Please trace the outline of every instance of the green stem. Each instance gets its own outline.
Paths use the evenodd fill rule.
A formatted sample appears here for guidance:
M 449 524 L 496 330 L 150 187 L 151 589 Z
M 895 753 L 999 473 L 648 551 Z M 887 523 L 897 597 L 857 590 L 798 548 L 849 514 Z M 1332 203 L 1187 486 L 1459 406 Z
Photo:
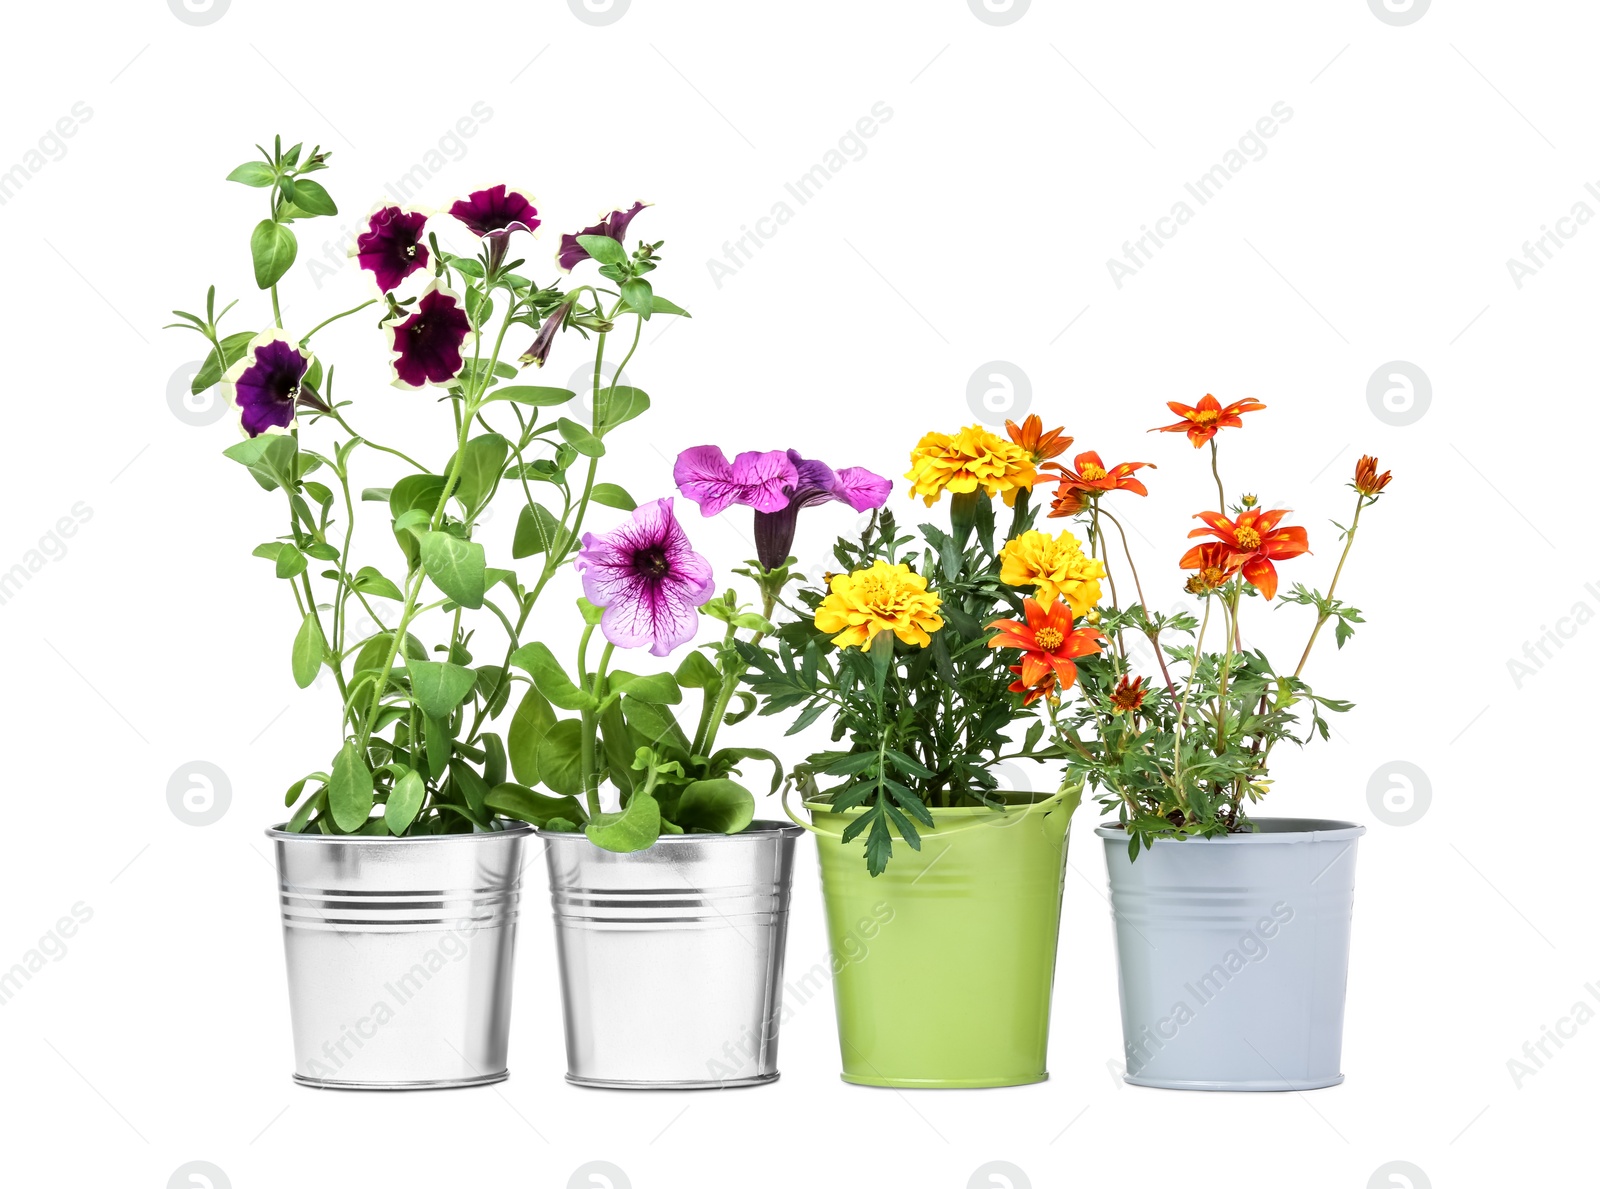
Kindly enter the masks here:
M 1218 449 L 1215 436 L 1210 440 L 1211 468 L 1216 483 L 1219 499 L 1219 511 L 1223 516 L 1227 516 L 1226 499 L 1218 468 Z
M 300 346 L 304 348 L 316 332 L 332 323 L 377 303 L 377 299 L 370 299 L 355 307 L 333 315 L 319 323 L 304 335 L 300 341 Z
M 1346 535 L 1345 547 L 1342 552 L 1327 594 L 1327 606 L 1331 608 L 1337 584 L 1351 549 L 1358 526 L 1360 514 L 1366 503 L 1366 497 L 1358 492 L 1358 500 L 1351 526 Z M 1331 610 L 1320 611 L 1293 677 L 1298 678 L 1305 666 L 1322 626 L 1331 615 Z
M 1208 592 L 1201 625 L 1195 646 L 1190 672 L 1176 722 L 1174 740 L 1174 781 L 1176 797 L 1180 805 L 1187 809 L 1187 798 L 1182 781 L 1182 753 L 1183 729 L 1192 692 L 1196 683 L 1203 653 L 1203 645 L 1211 612 L 1212 597 Z

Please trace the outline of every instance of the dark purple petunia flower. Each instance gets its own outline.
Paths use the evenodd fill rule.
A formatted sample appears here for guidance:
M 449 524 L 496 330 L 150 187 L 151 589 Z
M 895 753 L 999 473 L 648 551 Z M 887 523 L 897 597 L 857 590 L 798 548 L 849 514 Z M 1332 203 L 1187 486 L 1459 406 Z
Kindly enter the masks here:
M 429 263 L 429 253 L 421 241 L 427 217 L 423 212 L 407 211 L 395 205 L 385 205 L 374 211 L 369 220 L 368 229 L 357 237 L 355 254 L 362 269 L 372 272 L 381 291 L 387 293 L 397 288 L 407 277 Z
M 391 361 L 397 387 L 419 388 L 429 383 L 446 385 L 459 374 L 463 366 L 461 349 L 470 330 L 470 323 L 460 297 L 436 280 L 422 294 L 413 312 L 402 319 L 392 319 L 384 325 L 393 333 L 392 349 L 396 355 Z
M 530 346 L 519 358 L 519 362 L 525 366 L 531 363 L 540 367 L 544 365 L 553 342 L 573 304 L 569 301 L 560 305 L 548 315 Z
M 250 344 L 244 355 L 225 375 L 225 395 L 231 405 L 240 411 L 242 429 L 250 437 L 287 428 L 294 423 L 297 404 L 303 401 L 326 408 L 301 389 L 311 361 L 311 355 L 274 329 L 257 336 Z
M 564 271 L 569 271 L 577 264 L 591 256 L 578 242 L 578 236 L 601 235 L 623 242 L 630 223 L 647 205 L 637 201 L 626 211 L 613 211 L 594 225 L 583 229 L 579 233 L 562 235 L 557 259 L 559 267 Z
M 580 574 L 585 598 L 604 610 L 599 624 L 603 635 L 613 645 L 632 648 L 649 644 L 652 655 L 664 656 L 696 635 L 698 620 L 696 609 L 709 600 L 716 589 L 711 566 L 692 546 L 673 512 L 673 501 L 669 496 L 637 507 L 630 521 L 602 536 L 586 533 L 573 567 Z
M 880 507 L 884 504 L 892 487 L 891 481 L 863 468 L 851 467 L 836 471 L 819 461 L 804 459 L 792 448 L 787 454 L 798 475 L 797 483 L 786 491 L 788 502 L 784 508 L 770 512 L 757 509 L 754 520 L 758 562 L 769 572 L 786 563 L 792 547 L 799 510 L 818 504 L 835 501 L 846 503 L 858 512 Z
M 674 479 L 681 493 L 699 505 L 704 516 L 716 515 L 732 504 L 750 506 L 760 512 L 773 512 L 783 508 L 790 500 L 787 491 L 797 483 L 798 475 L 791 457 L 799 456 L 780 451 L 740 453 L 730 465 L 722 449 L 711 444 L 687 449 L 680 453 L 674 467 Z
M 531 232 L 541 225 L 537 210 L 528 196 L 500 184 L 487 189 L 473 192 L 465 199 L 456 201 L 447 212 L 464 224 L 477 236 L 488 239 L 503 238 L 518 230 Z

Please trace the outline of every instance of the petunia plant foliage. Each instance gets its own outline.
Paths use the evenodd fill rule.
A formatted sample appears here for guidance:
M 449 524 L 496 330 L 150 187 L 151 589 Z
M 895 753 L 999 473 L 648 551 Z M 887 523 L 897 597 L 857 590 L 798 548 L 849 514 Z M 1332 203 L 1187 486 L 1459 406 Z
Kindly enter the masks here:
M 700 606 L 727 622 L 728 634 L 757 622 L 714 592 L 710 571 L 689 547 L 666 499 L 638 505 L 624 487 L 598 479 L 612 436 L 651 407 L 644 391 L 620 382 L 650 318 L 688 315 L 653 289 L 662 243 L 625 244 L 641 202 L 561 238 L 557 264 L 539 280 L 523 254 L 543 220 L 529 192 L 499 183 L 429 211 L 380 200 L 350 250 L 371 296 L 315 322 L 297 294 L 292 327 L 278 295 L 296 255 L 296 223 L 337 212 L 327 189 L 306 175 L 327 169 L 329 153 L 276 142 L 228 178 L 264 193 L 269 211 L 248 236 L 250 266 L 267 307 L 251 325 L 208 293 L 202 314 L 177 311 L 178 327 L 200 334 L 208 348 L 193 391 L 218 390 L 237 417 L 242 439 L 225 451 L 281 509 L 282 531 L 253 550 L 281 584 L 295 614 L 288 666 L 301 688 L 328 677 L 340 703 L 328 764 L 288 787 L 289 831 L 380 836 L 434 835 L 495 829 L 506 817 L 590 834 L 599 845 L 636 850 L 667 829 L 739 830 L 751 818 L 729 775 L 760 754 L 713 746 L 735 692 L 704 653 L 692 652 L 676 672 L 632 673 L 608 666 L 612 647 L 648 644 L 658 657 L 693 637 Z M 570 566 L 587 594 L 576 679 L 530 631 L 542 595 Z M 370 436 L 387 403 L 426 401 L 434 436 L 403 448 Z M 357 316 L 369 321 L 372 349 L 340 370 L 319 353 L 319 337 L 332 322 Z M 525 381 L 560 345 L 579 350 L 592 381 L 584 393 Z M 493 556 L 478 537 L 491 509 L 516 509 L 510 556 Z M 706 693 L 699 733 L 690 739 L 672 716 L 686 686 Z M 592 630 L 607 636 L 605 655 L 591 672 L 583 659 Z M 623 801 L 603 806 L 597 793 L 605 776 Z M 584 532 L 601 517 L 624 519 L 607 534 Z M 372 382 L 385 359 L 396 393 Z M 624 346 L 608 381 L 606 353 L 617 340 Z M 357 476 L 382 472 L 386 484 L 363 486 Z

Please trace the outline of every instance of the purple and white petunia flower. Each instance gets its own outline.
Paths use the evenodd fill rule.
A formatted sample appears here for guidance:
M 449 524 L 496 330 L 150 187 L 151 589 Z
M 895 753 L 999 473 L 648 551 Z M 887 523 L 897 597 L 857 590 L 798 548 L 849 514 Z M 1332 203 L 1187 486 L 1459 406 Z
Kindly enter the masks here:
M 223 392 L 228 404 L 239 411 L 243 432 L 252 438 L 265 433 L 283 432 L 294 425 L 297 405 L 307 402 L 325 408 L 302 387 L 312 359 L 312 354 L 287 338 L 280 330 L 273 328 L 259 334 L 249 344 L 244 354 L 223 376 Z
M 446 385 L 455 379 L 463 367 L 462 347 L 470 331 L 470 323 L 460 296 L 435 279 L 423 292 L 416 306 L 408 315 L 388 321 L 384 325 L 393 335 L 391 348 L 395 354 L 391 364 L 397 386 L 417 389 L 427 384 Z
M 517 230 L 532 232 L 541 225 L 537 210 L 530 197 L 503 184 L 476 191 L 450 205 L 448 212 L 481 239 L 502 239 Z
M 629 520 L 605 535 L 585 534 L 574 567 L 581 578 L 585 598 L 604 610 L 600 622 L 601 632 L 611 644 L 631 648 L 649 645 L 652 655 L 663 656 L 695 636 L 698 624 L 697 608 L 709 600 L 716 589 L 710 562 L 694 551 L 673 510 L 673 500 L 669 496 L 637 507 Z
M 562 234 L 557 259 L 559 267 L 564 271 L 569 271 L 583 260 L 590 259 L 590 255 L 578 242 L 578 236 L 601 235 L 623 242 L 630 223 L 648 204 L 637 201 L 626 211 L 616 210 L 611 212 L 594 225 L 585 228 L 574 234 Z
M 683 450 L 676 461 L 673 475 L 680 492 L 699 505 L 703 516 L 714 516 L 733 504 L 753 507 L 759 512 L 776 512 L 789 504 L 788 490 L 798 482 L 799 476 L 790 454 L 780 451 L 739 453 L 731 465 L 720 446 L 704 445 Z
M 381 205 L 370 215 L 367 230 L 358 235 L 353 253 L 357 258 L 361 268 L 372 273 L 380 290 L 385 293 L 392 292 L 408 277 L 429 263 L 429 254 L 422 241 L 427 215 L 419 211 L 408 211 L 396 205 Z

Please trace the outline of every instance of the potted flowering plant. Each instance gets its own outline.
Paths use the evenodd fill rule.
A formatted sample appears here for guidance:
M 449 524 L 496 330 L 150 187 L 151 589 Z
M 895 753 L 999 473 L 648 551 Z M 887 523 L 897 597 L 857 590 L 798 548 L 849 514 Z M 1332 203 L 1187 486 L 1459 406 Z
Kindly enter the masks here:
M 1352 475 L 1353 508 L 1326 594 L 1297 583 L 1280 595 L 1278 567 L 1308 553 L 1308 533 L 1250 495 L 1228 500 L 1219 464 L 1218 435 L 1265 405 L 1248 399 L 1224 406 L 1209 393 L 1195 406 L 1170 403 L 1180 420 L 1159 430 L 1185 433 L 1195 448 L 1209 448 L 1217 507 L 1196 513 L 1195 543 L 1176 563 L 1200 612 L 1159 613 L 1147 603 L 1114 500 L 1147 494 L 1134 473 L 1149 463 L 1125 463 L 1108 469 L 1092 451 L 1060 466 L 1051 515 L 1077 518 L 1101 556 L 1122 555 L 1135 598 L 1119 601 L 1114 581 L 1095 622 L 1104 646 L 1077 666 L 1076 688 L 1053 666 L 1071 650 L 1032 607 L 1026 623 L 1004 625 L 990 645 L 1021 660 L 1023 684 L 1041 716 L 1029 738 L 1044 743 L 1034 754 L 1065 760 L 1067 780 L 1088 783 L 1114 821 L 1102 825 L 1115 919 L 1128 1082 L 1170 1088 L 1253 1090 L 1311 1089 L 1341 1082 L 1340 1059 L 1356 844 L 1365 827 L 1345 821 L 1256 817 L 1250 811 L 1271 789 L 1269 760 L 1276 746 L 1329 736 L 1325 712 L 1345 712 L 1352 704 L 1315 693 L 1304 676 L 1313 647 L 1328 625 L 1341 648 L 1363 617 L 1335 594 L 1365 509 L 1378 502 L 1391 477 L 1365 455 Z M 1286 604 L 1312 610 L 1308 637 L 1292 669 L 1275 665 L 1261 649 L 1249 646 L 1241 626 L 1251 614 Z
M 1010 539 L 1026 538 L 1037 515 L 1029 496 L 1040 466 L 1070 444 L 1032 418 L 1007 440 L 974 425 L 953 435 L 929 433 L 912 452 L 911 493 L 930 507 L 950 495 L 948 527 L 927 523 L 907 535 L 889 510 L 876 510 L 858 539 L 839 539 L 833 551 L 842 571 L 788 599 L 782 588 L 792 576 L 773 552 L 751 577 L 791 618 L 760 644 L 739 642 L 763 714 L 793 713 L 792 733 L 831 715 L 834 747 L 813 753 L 792 775 L 812 820 L 793 819 L 817 834 L 830 935 L 844 1080 L 897 1087 L 983 1087 L 1043 1080 L 1068 828 L 1080 791 L 1070 780 L 1050 797 L 1000 785 L 996 764 L 1027 754 L 1007 728 L 1033 713 L 1014 692 L 1038 679 L 988 647 L 997 618 L 1022 617 L 1030 605 Z M 1104 568 L 1066 533 L 1034 562 L 1050 570 L 1040 598 L 1070 625 L 1097 604 Z M 1098 647 L 1093 629 L 1075 635 L 1071 646 L 1085 652 Z M 885 921 L 864 948 L 858 936 L 864 922 Z M 1056 668 L 1069 675 L 1073 664 L 1062 656 Z M 908 997 L 912 986 L 938 990 Z
M 525 639 L 532 612 L 549 583 L 582 549 L 581 527 L 595 506 L 633 510 L 625 490 L 595 479 L 608 436 L 650 407 L 642 390 L 602 380 L 601 357 L 619 322 L 633 333 L 652 315 L 684 315 L 649 282 L 661 244 L 622 245 L 640 203 L 560 240 L 560 268 L 595 261 L 600 277 L 579 285 L 536 283 L 513 248 L 540 227 L 540 213 L 526 192 L 496 184 L 433 212 L 377 203 L 352 249 L 373 295 L 320 321 L 286 329 L 278 290 L 297 254 L 295 225 L 338 209 L 315 175 L 328 168 L 328 153 L 278 142 L 228 177 L 263 192 L 268 208 L 248 238 L 256 285 L 271 299 L 268 329 L 227 332 L 212 289 L 202 315 L 178 311 L 179 326 L 202 335 L 209 350 L 192 386 L 197 395 L 217 384 L 243 435 L 227 451 L 284 510 L 282 531 L 253 551 L 272 566 L 296 607 L 290 670 L 302 689 L 327 676 L 340 702 L 331 763 L 289 785 L 290 820 L 271 831 L 279 868 L 298 1081 L 315 1086 L 407 1088 L 474 1084 L 504 1079 L 522 846 L 532 827 L 562 813 L 571 825 L 585 816 L 563 800 L 553 807 L 517 780 L 539 771 L 544 699 L 524 697 L 505 736 L 492 726 L 542 657 Z M 362 390 L 365 417 L 433 388 L 439 407 L 437 441 L 403 451 L 354 428 L 350 385 Z M 518 366 L 542 365 L 565 330 L 593 337 L 594 381 L 585 403 L 569 389 L 516 383 Z M 350 364 L 336 395 L 333 365 L 318 354 L 317 337 L 330 323 L 365 313 L 376 320 L 373 357 Z M 492 507 L 510 497 L 519 506 L 511 556 L 495 567 L 477 533 Z M 388 378 L 410 397 L 365 396 L 386 355 Z M 388 486 L 356 487 L 358 467 L 386 466 Z M 379 529 L 356 540 L 357 507 L 375 511 Z

